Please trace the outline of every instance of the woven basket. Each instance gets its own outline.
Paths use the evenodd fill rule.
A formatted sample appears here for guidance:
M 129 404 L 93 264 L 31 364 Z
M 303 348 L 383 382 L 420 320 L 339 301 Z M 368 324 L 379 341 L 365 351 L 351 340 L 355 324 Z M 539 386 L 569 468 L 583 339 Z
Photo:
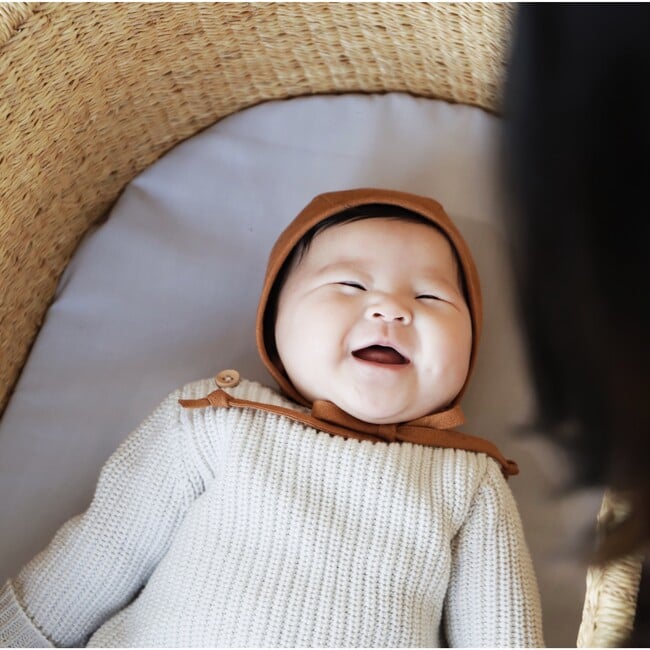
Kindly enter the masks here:
M 590 568 L 587 575 L 587 586 L 582 621 L 578 636 L 577 647 L 614 647 L 625 643 L 626 638 L 632 630 L 643 561 L 643 554 L 627 556 L 602 566 L 595 566 Z M 629 511 L 628 503 L 621 497 L 606 491 L 598 518 L 598 525 L 605 529 L 625 518 Z
M 507 4 L 345 3 L 87 4 L 0 3 L 0 411 L 4 408 L 51 301 L 58 280 L 85 231 L 105 215 L 128 181 L 176 144 L 231 113 L 268 100 L 323 93 L 399 91 L 478 106 L 498 114 L 513 8 Z M 583 629 L 599 628 L 603 644 L 618 642 L 628 623 L 601 626 L 597 591 L 592 580 Z M 634 611 L 635 591 L 628 591 L 624 601 L 628 622 Z

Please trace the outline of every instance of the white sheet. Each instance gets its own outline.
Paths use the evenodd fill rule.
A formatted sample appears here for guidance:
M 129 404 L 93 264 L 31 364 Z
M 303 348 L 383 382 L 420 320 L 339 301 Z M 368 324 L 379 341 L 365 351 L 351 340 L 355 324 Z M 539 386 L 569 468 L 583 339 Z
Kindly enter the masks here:
M 470 432 L 490 438 L 509 456 L 518 460 L 522 474 L 510 481 L 520 508 L 542 591 L 547 644 L 573 646 L 581 614 L 585 570 L 567 555 L 568 545 L 582 522 L 593 522 L 599 495 L 586 494 L 560 499 L 548 492 L 561 483 L 559 459 L 541 439 L 519 439 L 513 426 L 526 420 L 531 401 L 512 304 L 506 254 L 507 240 L 500 223 L 504 203 L 497 172 L 499 120 L 479 110 L 399 95 L 315 97 L 264 104 L 228 118 L 174 149 L 132 182 L 114 208 L 109 220 L 86 238 L 67 270 L 0 427 L 0 582 L 45 546 L 57 527 L 88 505 L 100 467 L 120 442 L 173 388 L 232 366 L 251 378 L 269 382 L 254 347 L 254 314 L 268 252 L 278 233 L 316 193 L 363 186 L 385 187 L 433 196 L 443 203 L 466 236 L 476 255 L 485 295 L 485 330 L 478 366 L 464 404 Z

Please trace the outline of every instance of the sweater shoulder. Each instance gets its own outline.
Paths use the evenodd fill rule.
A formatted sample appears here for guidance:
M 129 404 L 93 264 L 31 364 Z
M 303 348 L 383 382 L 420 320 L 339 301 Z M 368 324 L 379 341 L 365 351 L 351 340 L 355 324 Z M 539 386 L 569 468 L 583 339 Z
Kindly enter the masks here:
M 241 440 L 251 435 L 261 426 L 273 428 L 281 420 L 282 416 L 270 413 L 261 414 L 250 409 L 231 407 L 224 408 L 200 407 L 184 407 L 179 400 L 199 400 L 205 398 L 219 388 L 214 377 L 189 382 L 179 389 L 176 401 L 184 440 L 194 467 L 198 468 L 204 486 L 208 484 L 221 470 L 223 464 L 227 462 L 229 450 L 234 439 Z M 277 391 L 256 381 L 241 378 L 237 385 L 221 389 L 233 397 L 257 403 L 288 407 L 294 410 L 299 410 L 304 408 L 288 400 Z M 258 421 L 255 427 L 251 426 L 254 418 Z
M 492 458 L 484 454 L 469 452 L 464 453 L 470 453 L 482 468 L 482 471 L 475 476 L 475 480 L 471 482 L 471 487 L 468 491 L 468 499 L 466 503 L 468 507 L 467 516 L 479 509 L 496 517 L 495 521 L 502 517 L 519 517 L 517 505 L 509 485 L 502 472 L 500 464 Z M 470 483 L 468 480 L 468 488 Z

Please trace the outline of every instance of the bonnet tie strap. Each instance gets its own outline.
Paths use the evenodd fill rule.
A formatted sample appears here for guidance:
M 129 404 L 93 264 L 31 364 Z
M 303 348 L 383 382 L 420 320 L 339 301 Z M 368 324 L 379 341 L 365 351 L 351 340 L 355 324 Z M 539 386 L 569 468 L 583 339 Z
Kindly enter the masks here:
M 427 416 L 401 424 L 374 424 L 361 421 L 344 412 L 331 402 L 319 400 L 315 400 L 311 413 L 300 411 L 285 407 L 237 398 L 219 388 L 202 399 L 180 399 L 179 404 L 185 408 L 226 407 L 249 408 L 276 414 L 333 435 L 376 442 L 401 442 L 484 453 L 499 462 L 506 479 L 519 473 L 519 469 L 515 461 L 506 459 L 494 444 L 484 439 L 450 429 L 463 423 L 464 419 L 461 409 L 458 405 L 444 412 Z
M 422 417 L 404 424 L 373 424 L 355 418 L 339 408 L 331 402 L 322 400 L 314 400 L 311 413 L 318 419 L 381 438 L 389 442 L 396 441 L 399 432 L 404 432 L 404 427 L 408 426 L 444 430 L 459 426 L 464 423 L 464 417 L 461 409 L 458 405 L 446 411 Z

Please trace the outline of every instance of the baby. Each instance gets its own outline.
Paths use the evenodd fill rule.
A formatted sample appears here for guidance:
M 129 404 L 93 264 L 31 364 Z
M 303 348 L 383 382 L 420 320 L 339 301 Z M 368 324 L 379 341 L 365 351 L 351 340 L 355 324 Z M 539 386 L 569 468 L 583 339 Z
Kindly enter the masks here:
M 257 317 L 257 348 L 282 393 L 241 378 L 234 369 L 186 386 L 170 395 L 115 452 L 103 469 L 89 510 L 64 525 L 49 546 L 0 590 L 0 644 L 15 646 L 336 646 L 542 646 L 538 590 L 516 507 L 504 478 L 518 470 L 487 441 L 453 430 L 463 422 L 459 403 L 475 361 L 481 325 L 481 298 L 476 269 L 466 244 L 439 204 L 421 196 L 367 188 L 318 195 L 281 235 L 271 254 Z

